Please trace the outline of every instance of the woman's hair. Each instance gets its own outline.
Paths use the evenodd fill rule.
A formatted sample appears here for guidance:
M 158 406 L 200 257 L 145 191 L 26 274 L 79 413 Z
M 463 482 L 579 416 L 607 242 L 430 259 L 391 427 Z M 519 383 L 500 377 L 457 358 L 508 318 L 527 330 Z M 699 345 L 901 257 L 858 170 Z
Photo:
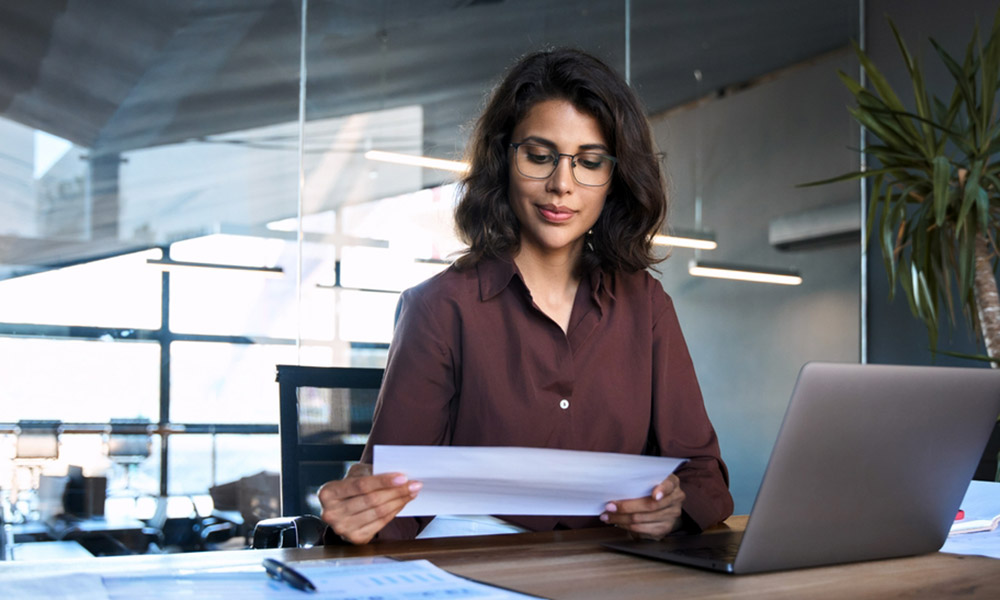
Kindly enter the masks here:
M 558 49 L 530 54 L 516 63 L 492 94 L 483 113 L 477 122 L 467 151 L 470 169 L 460 182 L 461 198 L 454 213 L 459 236 L 470 248 L 455 263 L 460 268 L 470 267 L 484 257 L 509 255 L 520 246 L 520 226 L 508 199 L 509 171 L 511 167 L 508 150 L 514 128 L 536 104 L 548 100 L 565 100 L 598 122 L 611 154 L 617 158 L 609 193 L 602 212 L 588 237 L 579 269 L 584 273 L 599 268 L 609 272 L 642 270 L 661 260 L 653 254 L 651 236 L 660 229 L 666 217 L 667 200 L 658 156 L 654 150 L 648 123 L 639 100 L 621 77 L 597 58 L 578 50 Z

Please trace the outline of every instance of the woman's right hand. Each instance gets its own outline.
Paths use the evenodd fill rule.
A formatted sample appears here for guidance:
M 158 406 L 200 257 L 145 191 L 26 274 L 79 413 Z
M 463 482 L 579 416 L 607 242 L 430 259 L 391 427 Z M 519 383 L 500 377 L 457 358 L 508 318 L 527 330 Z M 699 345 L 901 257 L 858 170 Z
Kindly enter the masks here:
M 423 485 L 417 481 L 409 481 L 402 473 L 387 473 L 373 476 L 371 464 L 357 463 L 350 468 L 344 479 L 328 482 L 320 488 L 318 495 L 322 510 L 322 518 L 343 539 L 353 544 L 366 544 L 411 500 L 415 497 Z

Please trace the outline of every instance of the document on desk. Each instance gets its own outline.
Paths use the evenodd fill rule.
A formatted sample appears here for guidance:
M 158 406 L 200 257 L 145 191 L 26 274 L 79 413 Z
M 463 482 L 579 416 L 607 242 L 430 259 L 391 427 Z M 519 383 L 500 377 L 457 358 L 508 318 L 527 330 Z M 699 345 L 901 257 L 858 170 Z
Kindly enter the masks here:
M 653 487 L 674 472 L 687 459 L 551 449 L 512 447 L 412 446 L 375 445 L 373 471 L 377 473 L 400 472 L 424 484 L 417 497 L 400 512 L 399 516 L 460 515 L 599 515 L 608 501 L 649 496 Z
M 268 577 L 263 568 L 244 568 L 215 571 L 193 571 L 178 573 L 145 574 L 138 576 L 104 577 L 110 600 L 157 600 L 163 598 L 190 598 L 200 600 L 219 600 L 235 598 L 242 600 L 314 599 L 319 600 L 398 600 L 423 599 L 530 600 L 536 597 L 474 581 L 450 573 L 425 560 L 399 561 L 379 557 L 332 560 L 303 561 L 293 563 L 295 569 L 309 579 L 316 587 L 316 593 L 305 593 Z
M 970 555 L 980 555 L 1000 559 L 1000 528 L 988 529 L 973 533 L 959 533 L 963 521 L 990 521 L 1000 514 L 1000 483 L 989 481 L 981 481 L 973 480 L 970 484 L 960 506 L 964 513 L 962 521 L 956 521 L 953 531 L 940 550 L 941 552 Z
M 56 600 L 110 600 L 104 586 L 100 575 L 92 574 L 72 574 L 41 577 L 34 575 L 30 576 L 18 577 L 15 571 L 13 576 L 0 576 L 0 598 L 7 600 L 36 600 L 42 598 Z

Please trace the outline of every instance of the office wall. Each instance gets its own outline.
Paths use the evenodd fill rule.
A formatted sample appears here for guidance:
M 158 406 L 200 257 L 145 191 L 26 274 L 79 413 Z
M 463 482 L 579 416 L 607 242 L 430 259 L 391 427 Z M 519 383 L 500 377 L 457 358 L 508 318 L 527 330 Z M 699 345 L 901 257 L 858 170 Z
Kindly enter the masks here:
M 743 91 L 652 119 L 658 144 L 666 154 L 673 202 L 671 221 L 674 226 L 691 229 L 695 224 L 695 180 L 700 181 L 703 227 L 716 233 L 720 248 L 700 254 L 703 259 L 800 269 L 805 283 L 795 288 L 692 278 L 685 271 L 694 251 L 677 249 L 661 267 L 661 282 L 675 300 L 705 396 L 707 409 L 716 426 L 730 473 L 737 513 L 749 512 L 800 365 L 812 360 L 857 362 L 860 357 L 860 243 L 783 253 L 767 245 L 767 226 L 777 216 L 826 205 L 861 200 L 857 185 L 850 183 L 804 189 L 793 186 L 857 169 L 858 128 L 844 109 L 853 102 L 834 75 L 839 68 L 854 75 L 858 66 L 847 49 L 811 65 L 778 74 L 777 78 Z M 997 6 L 991 1 L 970 1 L 956 7 L 933 1 L 877 0 L 866 3 L 866 41 L 868 52 L 899 90 L 909 90 L 906 73 L 885 17 L 889 14 L 926 68 L 930 89 L 939 95 L 950 93 L 951 82 L 926 38 L 931 35 L 953 53 L 962 53 L 975 20 L 987 32 Z M 867 342 L 869 363 L 969 365 L 968 361 L 930 353 L 925 327 L 911 315 L 904 297 L 891 300 L 878 247 L 868 254 Z M 959 352 L 982 352 L 971 331 L 961 322 L 952 332 L 943 321 L 939 348 Z
M 886 14 L 893 20 L 910 49 L 924 67 L 929 91 L 946 101 L 950 98 L 954 83 L 927 39 L 932 36 L 953 56 L 962 57 L 974 26 L 978 22 L 981 36 L 988 33 L 998 6 L 994 0 L 968 0 L 958 4 L 951 4 L 929 0 L 872 0 L 867 3 L 867 51 L 876 64 L 899 92 L 904 103 L 912 106 L 909 80 L 896 43 L 886 20 Z M 869 256 L 869 287 L 868 320 L 869 362 L 892 364 L 924 364 L 978 366 L 982 364 L 930 352 L 926 327 L 911 314 L 901 290 L 897 290 L 897 297 L 890 301 L 888 283 L 879 247 L 873 247 Z M 955 314 L 959 325 L 952 329 L 945 318 L 941 318 L 939 349 L 969 354 L 984 353 L 982 345 L 976 341 L 974 332 L 964 323 L 962 314 Z
M 859 202 L 858 186 L 850 183 L 803 189 L 796 184 L 826 178 L 856 169 L 858 130 L 844 108 L 851 99 L 835 75 L 837 70 L 856 71 L 855 61 L 846 49 L 813 63 L 779 73 L 776 78 L 744 91 L 653 119 L 655 136 L 666 157 L 672 200 L 671 225 L 691 229 L 695 223 L 695 183 L 700 179 L 703 228 L 716 232 L 719 248 L 701 253 L 703 259 L 800 270 L 804 282 L 797 287 L 694 278 L 686 272 L 695 251 L 677 249 L 660 268 L 665 289 L 674 299 L 704 393 L 707 409 L 716 427 L 730 473 L 737 514 L 750 511 L 797 374 L 803 363 L 816 360 L 856 362 L 859 356 L 859 317 L 860 245 L 856 242 L 783 253 L 768 244 L 768 224 L 776 217 L 833 204 Z

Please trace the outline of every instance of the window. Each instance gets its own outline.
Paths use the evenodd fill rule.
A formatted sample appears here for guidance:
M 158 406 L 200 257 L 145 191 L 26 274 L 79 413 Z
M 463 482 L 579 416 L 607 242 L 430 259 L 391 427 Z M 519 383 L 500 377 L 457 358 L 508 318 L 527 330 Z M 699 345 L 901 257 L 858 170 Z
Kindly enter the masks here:
M 162 252 L 158 249 L 132 253 L 102 260 L 0 280 L 0 322 L 135 329 L 157 329 L 160 325 L 161 306 L 160 273 L 146 266 L 146 260 L 161 258 Z
M 56 419 L 74 427 L 61 435 L 64 451 L 89 470 L 110 472 L 116 497 L 150 493 L 203 494 L 209 485 L 278 467 L 276 363 L 369 367 L 384 365 L 400 291 L 442 271 L 462 248 L 452 229 L 456 174 L 370 159 L 369 150 L 457 159 L 483 94 L 510 59 L 555 32 L 584 31 L 591 45 L 620 43 L 622 11 L 618 3 L 598 3 L 582 13 L 555 2 L 516 10 L 479 3 L 420 8 L 396 1 L 381 5 L 310 2 L 303 32 L 301 4 L 263 3 L 231 9 L 164 2 L 121 7 L 107 3 L 76 3 L 65 10 L 0 8 L 0 34 L 15 24 L 23 52 L 11 58 L 17 78 L 0 87 L 0 356 L 0 446 L 9 441 L 19 419 Z M 103 426 L 118 418 L 147 418 L 153 427 L 151 456 L 128 466 L 106 458 Z M 445 54 L 446 65 L 418 59 L 458 25 L 473 35 L 488 35 L 499 24 L 525 35 L 503 40 L 504 52 L 476 57 Z M 300 122 L 299 74 L 303 38 L 307 71 L 305 113 Z M 582 27 L 549 26 L 565 13 Z M 114 22 L 115 36 L 94 26 Z
M 123 341 L 22 337 L 0 337 L 0 379 L 3 383 L 3 401 L 0 405 L 0 422 L 15 422 L 23 419 L 89 423 L 109 422 L 113 418 L 143 417 L 156 420 L 159 413 L 159 380 L 160 346 L 146 341 Z
M 171 350 L 171 420 L 183 423 L 278 423 L 278 386 L 275 380 L 275 364 L 299 364 L 295 345 L 237 344 L 210 342 L 173 342 Z M 330 364 L 330 349 L 321 347 L 303 347 L 304 364 Z

